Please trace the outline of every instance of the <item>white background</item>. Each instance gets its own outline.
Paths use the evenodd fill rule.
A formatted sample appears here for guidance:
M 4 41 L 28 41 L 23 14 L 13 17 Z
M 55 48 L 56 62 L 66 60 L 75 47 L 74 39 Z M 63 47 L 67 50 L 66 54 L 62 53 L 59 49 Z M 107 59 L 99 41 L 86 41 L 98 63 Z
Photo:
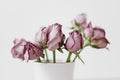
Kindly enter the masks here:
M 27 40 L 33 41 L 34 39 L 35 34 L 38 30 L 40 26 L 52 24 L 56 22 L 63 24 L 63 32 L 68 35 L 68 28 L 70 25 L 71 20 L 77 15 L 80 13 L 86 13 L 89 21 L 92 21 L 93 25 L 96 26 L 100 26 L 100 27 L 105 29 L 106 31 L 106 36 L 110 42 L 111 44 L 107 47 L 109 47 L 110 51 L 103 49 L 99 50 L 90 48 L 86 48 L 82 53 L 81 57 L 85 60 L 85 64 L 83 64 L 78 60 L 76 61 L 75 70 L 75 79 L 80 78 L 80 79 L 93 78 L 119 78 L 120 76 L 120 46 L 119 48 L 120 42 L 120 13 L 120 4 L 119 0 L 0 0 L 0 80 L 34 80 L 33 75 L 34 74 L 32 69 L 33 67 L 31 63 L 21 62 L 21 60 L 16 59 L 12 58 L 11 52 L 10 51 L 13 45 L 13 42 L 14 38 L 24 38 Z

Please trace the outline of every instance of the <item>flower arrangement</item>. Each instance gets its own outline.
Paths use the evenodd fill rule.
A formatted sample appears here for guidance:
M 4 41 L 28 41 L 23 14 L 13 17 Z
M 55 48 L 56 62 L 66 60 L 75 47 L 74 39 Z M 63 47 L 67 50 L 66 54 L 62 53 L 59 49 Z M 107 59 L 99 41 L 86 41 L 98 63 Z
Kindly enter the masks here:
M 35 42 L 26 41 L 25 39 L 19 39 L 21 40 L 15 39 L 14 41 L 14 45 L 11 50 L 12 56 L 15 58 L 19 58 L 23 60 L 29 61 L 30 60 L 36 60 L 38 62 L 42 62 L 44 59 L 46 63 L 48 63 L 50 62 L 49 57 L 47 51 L 48 50 L 53 52 L 53 63 L 56 63 L 56 50 L 61 51 L 59 52 L 64 53 L 63 50 L 64 49 L 68 51 L 68 56 L 66 58 L 66 62 L 75 62 L 75 61 L 77 58 L 81 60 L 84 64 L 84 61 L 81 59 L 80 54 L 83 49 L 89 46 L 91 46 L 93 48 L 99 49 L 106 48 L 109 43 L 109 42 L 106 38 L 105 33 L 106 35 L 105 30 L 99 27 L 93 27 L 91 22 L 87 22 L 87 19 L 86 14 L 82 13 L 83 14 L 79 14 L 72 22 L 72 28 L 71 26 L 72 32 L 70 32 L 68 37 L 66 37 L 64 33 L 62 31 L 62 25 L 58 23 L 57 23 L 43 27 L 41 27 L 39 31 L 36 33 L 35 38 Z M 73 60 L 71 60 L 71 57 L 74 53 L 75 56 Z

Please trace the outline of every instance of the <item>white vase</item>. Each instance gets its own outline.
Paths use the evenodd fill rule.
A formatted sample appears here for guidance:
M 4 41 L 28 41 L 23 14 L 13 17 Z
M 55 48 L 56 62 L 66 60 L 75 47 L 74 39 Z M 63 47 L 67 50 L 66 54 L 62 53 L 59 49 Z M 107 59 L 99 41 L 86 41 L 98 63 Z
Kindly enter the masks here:
M 73 80 L 74 68 L 74 63 L 35 63 L 34 67 L 35 79 L 36 80 Z

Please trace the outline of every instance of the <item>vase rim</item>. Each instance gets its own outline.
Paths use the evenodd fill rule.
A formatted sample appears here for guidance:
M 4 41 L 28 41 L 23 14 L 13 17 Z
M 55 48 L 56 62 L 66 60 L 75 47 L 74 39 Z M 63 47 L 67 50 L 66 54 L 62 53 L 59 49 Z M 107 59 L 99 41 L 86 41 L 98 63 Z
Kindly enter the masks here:
M 36 62 L 35 60 L 35 64 L 74 64 L 76 62 L 55 62 L 57 63 L 49 62 L 50 63 L 44 62 Z

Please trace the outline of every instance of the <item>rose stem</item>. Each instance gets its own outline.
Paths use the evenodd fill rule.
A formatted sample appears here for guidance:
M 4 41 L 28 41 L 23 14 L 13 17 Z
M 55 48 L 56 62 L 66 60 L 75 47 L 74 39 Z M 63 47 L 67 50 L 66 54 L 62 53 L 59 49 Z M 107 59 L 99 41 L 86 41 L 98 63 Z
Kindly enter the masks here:
M 53 54 L 53 63 L 56 63 L 56 53 L 54 49 Z
M 48 57 L 47 50 L 45 49 L 46 61 L 48 64 L 49 62 L 49 58 Z
M 72 53 L 73 52 L 69 52 L 66 62 L 70 62 L 72 60 L 70 60 Z

